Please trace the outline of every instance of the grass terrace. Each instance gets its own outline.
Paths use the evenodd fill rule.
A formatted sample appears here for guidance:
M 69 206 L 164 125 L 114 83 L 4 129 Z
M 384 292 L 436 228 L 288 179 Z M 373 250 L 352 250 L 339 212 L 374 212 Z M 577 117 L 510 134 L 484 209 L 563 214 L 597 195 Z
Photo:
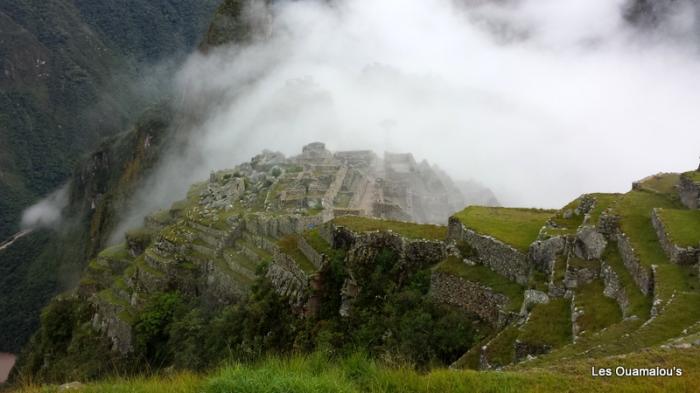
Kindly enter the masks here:
M 581 333 L 588 334 L 598 331 L 611 325 L 620 322 L 622 318 L 622 313 L 616 301 L 603 295 L 604 287 L 603 283 L 599 278 L 577 289 L 575 299 L 575 307 L 583 309 L 583 314 L 577 320 Z
M 671 242 L 681 247 L 698 247 L 700 244 L 700 210 L 664 209 L 658 209 L 657 212 L 670 238 Z
M 474 206 L 470 206 L 455 215 L 465 226 L 481 234 L 489 235 L 526 253 L 531 243 L 536 240 L 542 227 L 558 211 L 552 210 Z
M 523 301 L 524 288 L 517 284 L 494 272 L 488 268 L 482 265 L 469 266 L 454 256 L 450 256 L 435 267 L 435 272 L 444 272 L 461 278 L 467 281 L 477 282 L 483 285 L 490 287 L 493 291 L 504 294 L 510 299 L 510 306 L 509 311 L 518 311 Z
M 297 235 L 290 235 L 282 238 L 278 240 L 278 245 L 283 252 L 292 258 L 305 273 L 312 274 L 317 271 L 315 267 L 308 259 L 299 249 L 297 245 Z
M 357 232 L 382 231 L 392 231 L 405 237 L 415 239 L 444 240 L 447 236 L 447 227 L 443 226 L 427 224 L 419 224 L 407 222 L 378 219 L 358 216 L 344 216 L 335 218 L 332 222 L 336 225 L 346 227 Z
M 640 184 L 643 189 L 664 194 L 675 195 L 676 191 L 675 186 L 680 182 L 680 174 L 676 173 L 662 173 L 650 176 L 642 180 Z
M 602 213 L 609 208 L 614 207 L 621 198 L 623 194 L 599 193 L 594 194 L 589 194 L 594 197 L 596 201 L 594 207 L 590 213 L 591 218 L 590 219 L 591 224 L 597 224 Z
M 618 251 L 617 243 L 610 242 L 605 251 L 603 258 L 617 275 L 623 288 L 625 288 L 626 293 L 630 301 L 630 315 L 635 315 L 644 321 L 649 317 L 652 303 L 651 298 L 644 295 L 637 287 L 631 275 L 626 268 Z
M 526 324 L 524 325 L 518 339 L 526 343 L 548 345 L 555 348 L 568 344 L 572 341 L 571 318 L 571 311 L 569 299 L 561 298 L 552 298 L 548 304 L 539 304 L 535 305 Z
M 654 264 L 668 263 L 667 258 L 663 250 L 658 241 L 657 235 L 651 223 L 651 214 L 653 208 L 674 208 L 679 207 L 677 202 L 663 195 L 645 191 L 631 191 L 623 196 L 617 205 L 616 210 L 621 217 L 621 227 L 623 232 L 629 236 L 630 241 L 638 256 L 642 265 L 648 267 Z

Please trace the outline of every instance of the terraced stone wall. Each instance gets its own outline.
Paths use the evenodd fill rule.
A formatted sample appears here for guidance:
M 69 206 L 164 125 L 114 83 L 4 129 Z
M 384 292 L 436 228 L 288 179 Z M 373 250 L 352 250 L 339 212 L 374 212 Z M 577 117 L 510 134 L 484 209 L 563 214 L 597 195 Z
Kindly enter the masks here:
M 510 305 L 510 301 L 505 295 L 493 292 L 491 289 L 476 282 L 468 281 L 450 274 L 443 272 L 434 272 L 431 277 L 431 282 L 429 294 L 432 298 L 440 302 L 460 307 L 467 311 L 477 315 L 498 329 L 502 328 L 518 317 L 515 313 L 504 311 Z
M 464 241 L 477 251 L 479 262 L 488 267 L 495 272 L 521 285 L 527 285 L 529 273 L 533 264 L 527 255 L 504 243 L 490 236 L 479 234 L 463 225 L 458 219 L 451 217 L 449 221 L 448 232 L 448 239 L 458 241 Z

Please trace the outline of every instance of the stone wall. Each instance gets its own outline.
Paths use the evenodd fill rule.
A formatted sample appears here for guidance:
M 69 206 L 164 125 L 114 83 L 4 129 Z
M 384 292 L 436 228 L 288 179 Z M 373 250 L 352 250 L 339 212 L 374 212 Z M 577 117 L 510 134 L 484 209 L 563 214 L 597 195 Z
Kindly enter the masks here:
M 362 263 L 373 261 L 377 252 L 383 248 L 392 249 L 398 256 L 400 263 L 410 266 L 425 267 L 431 266 L 447 258 L 447 245 L 444 241 L 417 239 L 409 239 L 394 232 L 380 231 L 357 233 L 345 227 L 333 225 L 333 247 L 348 249 L 348 258 L 350 262 Z
M 323 219 L 320 215 L 310 216 L 305 216 L 293 214 L 292 215 L 274 216 L 262 213 L 247 215 L 244 220 L 244 229 L 249 232 L 255 235 L 277 238 L 288 235 L 300 233 L 307 229 L 315 227 L 322 224 Z
M 677 187 L 680 199 L 683 204 L 687 207 L 691 209 L 698 209 L 700 206 L 700 183 L 695 182 L 687 175 L 683 174 L 680 178 L 680 181 Z
M 690 265 L 697 263 L 700 256 L 700 246 L 683 248 L 671 242 L 663 222 L 660 217 L 658 209 L 654 208 L 652 212 L 652 223 L 660 243 L 670 261 L 677 264 Z
M 653 293 L 653 280 L 651 270 L 641 265 L 640 261 L 627 236 L 623 233 L 618 233 L 617 238 L 618 250 L 625 266 L 631 275 L 639 289 L 647 296 Z
M 604 285 L 604 295 L 615 300 L 622 311 L 623 318 L 630 317 L 630 301 L 626 291 L 628 290 L 621 283 L 619 277 L 612 267 L 602 260 L 601 265 L 601 275 Z M 629 290 L 636 290 L 633 288 L 629 288 Z
M 479 234 L 472 230 L 465 227 L 458 219 L 452 217 L 449 219 L 448 234 L 448 239 L 453 240 L 466 242 L 477 251 L 479 260 L 484 265 L 488 267 L 495 272 L 521 285 L 527 285 L 530 269 L 533 264 L 528 256 L 512 247 L 492 237 Z
M 430 297 L 440 302 L 460 307 L 467 311 L 475 314 L 486 321 L 497 329 L 501 329 L 517 317 L 515 313 L 504 311 L 508 309 L 511 301 L 504 295 L 493 291 L 488 287 L 476 282 L 467 281 L 463 279 L 444 272 L 434 272 L 431 277 L 431 282 L 429 294 Z

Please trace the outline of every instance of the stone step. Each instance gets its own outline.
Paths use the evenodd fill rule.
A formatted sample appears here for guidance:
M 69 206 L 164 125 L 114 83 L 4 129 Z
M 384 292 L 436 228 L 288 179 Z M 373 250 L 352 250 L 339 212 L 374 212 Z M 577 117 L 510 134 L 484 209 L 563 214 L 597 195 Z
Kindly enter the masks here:
M 223 258 L 226 262 L 228 267 L 234 271 L 245 276 L 250 279 L 255 279 L 255 272 L 257 265 L 256 263 L 248 259 L 240 253 L 233 250 L 228 250 L 223 253 Z

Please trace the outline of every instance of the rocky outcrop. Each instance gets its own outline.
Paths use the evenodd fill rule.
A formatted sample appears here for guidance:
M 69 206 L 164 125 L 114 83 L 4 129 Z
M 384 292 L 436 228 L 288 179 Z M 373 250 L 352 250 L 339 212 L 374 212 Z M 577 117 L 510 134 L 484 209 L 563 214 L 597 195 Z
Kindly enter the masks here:
M 607 245 L 607 242 L 605 238 L 601 233 L 597 232 L 595 228 L 591 226 L 583 226 L 577 230 L 574 246 L 574 251 L 575 255 L 582 259 L 588 260 L 599 259 L 601 258 Z
M 542 272 L 549 274 L 551 273 L 557 256 L 564 252 L 566 247 L 567 241 L 566 237 L 560 236 L 556 236 L 545 240 L 537 240 L 530 246 L 529 255 L 533 262 L 536 269 Z
M 700 182 L 695 181 L 687 174 L 682 174 L 679 183 L 677 187 L 679 196 L 682 203 L 687 207 L 691 209 L 696 209 L 700 208 Z
M 456 217 L 449 218 L 448 235 L 448 239 L 458 241 L 464 241 L 477 251 L 479 262 L 488 267 L 495 272 L 521 285 L 527 284 L 531 266 L 532 265 L 527 255 L 511 246 L 489 236 L 479 234 L 463 225 Z
M 625 266 L 640 290 L 647 296 L 653 293 L 653 289 L 654 285 L 651 270 L 642 266 L 638 256 L 637 255 L 628 238 L 624 233 L 618 233 L 617 240 L 618 250 Z
M 681 247 L 671 241 L 660 215 L 659 209 L 653 209 L 652 214 L 652 223 L 657 235 L 660 244 L 671 262 L 684 265 L 692 265 L 698 262 L 698 258 L 700 258 L 700 243 L 695 247 Z
M 504 295 L 493 291 L 492 289 L 477 282 L 468 281 L 456 276 L 443 272 L 434 272 L 431 277 L 431 283 L 429 295 L 436 301 L 460 307 L 467 311 L 475 314 L 492 325 L 497 329 L 501 329 L 513 320 L 517 318 L 517 314 L 507 311 L 511 305 L 511 300 Z
M 537 290 L 529 289 L 524 291 L 524 298 L 523 303 L 521 307 L 520 314 L 525 316 L 531 310 L 534 305 L 539 304 L 545 304 L 549 303 L 550 299 L 548 295 L 544 292 Z
M 271 282 L 275 289 L 280 295 L 289 297 L 291 305 L 297 308 L 302 307 L 308 294 L 307 290 L 309 286 L 309 277 L 290 256 L 278 251 L 273 256 L 273 260 L 268 269 L 266 276 Z

